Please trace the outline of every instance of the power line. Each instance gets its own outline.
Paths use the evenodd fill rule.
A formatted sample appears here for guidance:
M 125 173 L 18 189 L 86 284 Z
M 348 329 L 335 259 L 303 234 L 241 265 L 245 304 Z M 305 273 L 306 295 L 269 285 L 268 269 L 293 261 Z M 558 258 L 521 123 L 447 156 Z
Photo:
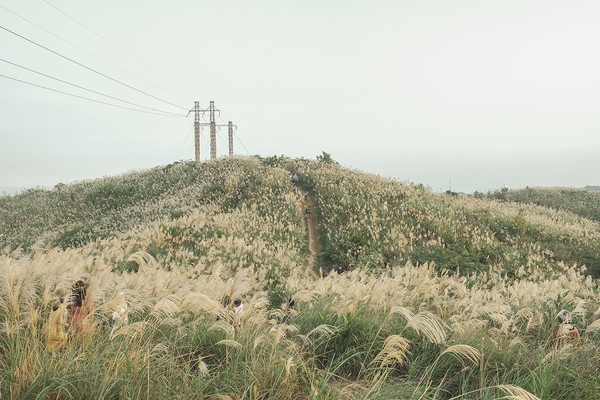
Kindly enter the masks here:
M 12 11 L 1 5 L 0 4 L 0 8 L 1 8 L 21 19 L 33 25 L 47 33 L 82 51 L 95 58 L 109 65 L 122 71 L 126 73 L 128 72 L 115 65 L 95 55 L 84 48 L 73 43 L 50 31 L 30 20 Z
M 15 78 L 3 75 L 0 74 L 0 77 L 19 82 L 29 85 L 55 92 L 70 96 L 81 99 L 114 107 L 139 112 L 150 114 L 165 116 L 173 117 L 177 115 L 160 113 L 148 111 L 136 109 L 119 105 L 105 102 L 65 92 L 55 89 L 33 83 Z M 181 115 L 182 118 L 186 116 Z
M 174 79 L 168 75 L 163 72 L 157 70 L 149 64 L 134 55 L 116 44 L 108 39 L 78 20 L 57 7 L 46 0 L 42 0 L 47 4 L 55 9 L 70 19 L 108 43 L 129 56 L 156 73 L 161 74 L 182 87 L 186 87 Z
M 92 68 L 87 66 L 61 54 L 42 45 L 19 34 L 5 27 L 0 25 L 0 28 L 35 45 L 44 49 L 56 55 L 93 72 L 113 81 L 145 95 L 182 109 L 188 111 L 188 109 L 155 96 L 134 87 L 109 76 Z
M 143 64 L 143 61 L 138 59 L 134 56 L 119 46 L 103 36 L 94 30 L 90 28 L 75 18 L 71 16 L 65 12 L 49 2 L 44 0 L 44 2 L 58 11 L 65 16 L 78 24 L 87 30 L 91 32 L 100 38 L 113 46 L 123 52 L 134 58 L 139 62 Z M 147 65 L 147 67 L 152 68 L 151 66 Z
M 21 19 L 29 23 L 43 31 L 59 39 L 73 47 L 81 51 L 82 51 L 100 61 L 126 74 L 130 75 L 130 73 L 124 69 L 96 55 L 82 47 L 75 44 L 48 30 L 36 23 L 1 5 L 0 4 L 0 8 L 1 8 Z M 168 91 L 141 77 L 137 76 L 135 78 L 145 82 L 155 87 L 168 92 Z
M 250 153 L 244 144 L 241 140 L 238 135 L 234 135 L 235 137 L 242 146 L 246 151 L 249 156 L 250 154 Z
M 0 61 L 4 62 L 37 74 L 81 89 L 115 100 L 125 103 L 165 114 L 170 114 L 174 116 L 184 116 L 183 114 L 179 114 L 166 111 L 149 107 L 128 101 L 96 91 L 61 79 L 43 73 L 29 68 L 13 62 L 0 58 Z
M 191 124 L 187 132 L 183 138 L 183 140 L 181 144 L 176 151 L 176 159 L 179 159 L 183 150 L 186 146 L 191 133 L 194 126 Z M 187 121 L 191 123 L 191 122 L 188 117 L 186 119 Z
M 220 131 L 220 127 L 218 127 L 217 130 L 217 135 L 221 141 L 224 145 L 228 145 L 228 144 L 223 137 Z

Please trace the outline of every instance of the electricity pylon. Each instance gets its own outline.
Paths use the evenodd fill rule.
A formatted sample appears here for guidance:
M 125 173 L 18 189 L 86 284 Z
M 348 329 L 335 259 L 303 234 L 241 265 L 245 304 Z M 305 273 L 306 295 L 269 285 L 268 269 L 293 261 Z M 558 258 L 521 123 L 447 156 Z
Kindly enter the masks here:
M 216 158 L 216 131 L 217 127 L 228 127 L 229 139 L 229 155 L 233 155 L 233 134 L 237 129 L 237 125 L 235 125 L 230 121 L 226 124 L 216 124 L 215 119 L 215 112 L 219 113 L 220 117 L 220 110 L 214 106 L 214 101 L 210 101 L 210 105 L 208 109 L 199 109 L 199 102 L 195 101 L 194 104 L 194 109 L 189 111 L 194 111 L 195 115 L 194 127 L 195 131 L 195 151 L 196 163 L 200 163 L 200 128 L 206 126 L 210 126 L 210 158 L 212 159 Z M 208 112 L 209 113 L 210 121 L 209 123 L 200 123 L 200 113 L 204 114 Z

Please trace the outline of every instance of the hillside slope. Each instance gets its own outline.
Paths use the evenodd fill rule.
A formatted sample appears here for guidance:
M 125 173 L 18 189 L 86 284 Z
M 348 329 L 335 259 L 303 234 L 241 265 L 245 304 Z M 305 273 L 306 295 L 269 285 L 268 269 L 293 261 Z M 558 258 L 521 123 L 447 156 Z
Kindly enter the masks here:
M 600 367 L 600 291 L 597 281 L 582 274 L 580 263 L 588 253 L 597 255 L 598 223 L 541 207 L 441 195 L 322 162 L 279 158 L 227 158 L 201 163 L 184 163 L 0 199 L 0 398 L 72 398 L 369 399 L 456 399 L 461 398 L 600 399 L 597 371 Z M 71 325 L 55 350 L 47 344 L 54 306 L 63 307 L 71 297 L 73 283 L 80 279 L 89 284 L 86 300 L 96 308 L 86 317 L 91 328 L 80 333 Z M 561 308 L 570 310 L 581 334 L 581 341 L 553 347 L 548 338 Z M 301 190 L 307 189 L 314 208 L 307 234 L 302 201 L 288 180 L 285 169 L 299 172 Z M 308 238 L 318 229 L 322 247 L 320 267 L 344 267 L 347 272 L 318 277 L 311 271 L 319 245 Z M 237 314 L 222 301 L 227 296 L 244 302 L 244 313 Z M 122 312 L 124 303 L 127 321 L 112 320 L 115 312 Z
M 135 263 L 127 263 L 127 257 L 138 251 L 145 251 L 167 268 L 193 266 L 199 263 L 208 267 L 220 262 L 230 274 L 239 268 L 266 264 L 272 272 L 272 276 L 287 276 L 290 267 L 298 263 L 304 264 L 308 247 L 302 227 L 301 208 L 286 180 L 284 171 L 264 167 L 256 160 L 234 158 L 199 164 L 181 163 L 139 172 L 69 185 L 62 185 L 51 191 L 33 190 L 17 196 L 0 198 L 0 248 L 6 253 L 19 249 L 27 252 L 37 249 L 56 247 L 64 249 L 81 247 L 91 254 L 101 254 L 103 260 L 115 270 L 129 270 L 135 268 Z
M 321 237 L 325 255 L 333 265 L 348 269 L 358 268 L 379 269 L 395 265 L 402 265 L 409 260 L 415 263 L 434 263 L 439 268 L 462 272 L 485 271 L 492 267 L 511 276 L 529 274 L 535 271 L 561 271 L 565 265 L 586 265 L 588 274 L 600 277 L 600 224 L 564 211 L 558 211 L 530 204 L 507 203 L 463 196 L 451 196 L 433 193 L 420 187 L 398 183 L 372 175 L 346 169 L 334 163 L 270 158 L 263 162 L 296 171 L 302 184 L 311 194 L 318 210 L 321 227 Z
M 515 202 L 529 204 L 534 204 L 558 210 L 568 211 L 585 218 L 600 222 L 600 192 L 589 187 L 591 189 L 557 188 L 531 188 L 503 191 L 502 190 L 489 193 L 484 197 L 503 201 Z
M 270 241 L 291 242 L 307 253 L 308 243 L 301 227 L 301 206 L 293 197 L 282 169 L 295 170 L 300 177 L 302 190 L 308 190 L 316 208 L 326 269 L 380 269 L 395 265 L 433 263 L 439 268 L 463 272 L 486 271 L 491 267 L 513 276 L 538 271 L 560 271 L 566 266 L 586 266 L 590 275 L 600 277 L 600 224 L 567 212 L 529 204 L 435 194 L 420 187 L 402 184 L 371 175 L 349 170 L 332 163 L 305 160 L 275 159 L 227 159 L 200 164 L 186 163 L 66 186 L 61 185 L 51 191 L 33 190 L 15 197 L 0 197 L 0 247 L 10 252 L 20 246 L 26 250 L 33 246 L 79 247 L 98 239 L 105 239 L 134 230 L 150 229 L 144 243 L 130 244 L 131 250 L 144 250 L 159 258 L 174 250 L 169 247 L 191 251 L 195 255 L 180 262 L 195 263 L 208 251 L 208 240 L 197 242 L 206 235 L 218 237 L 222 232 L 202 232 L 188 226 L 185 217 L 198 210 L 219 214 L 241 213 L 251 219 L 259 218 L 261 227 L 268 227 L 269 233 L 260 233 L 262 246 L 282 248 L 282 243 L 266 243 Z M 583 207 L 583 203 L 569 200 L 576 195 L 581 198 L 583 192 L 551 190 L 526 193 L 548 193 L 547 198 L 557 199 L 557 193 L 570 196 L 558 202 L 572 208 Z M 260 229 L 255 227 L 246 231 L 243 224 L 235 234 L 247 236 Z M 518 199 L 519 193 L 505 194 Z M 276 221 L 279 226 L 271 226 L 270 221 Z

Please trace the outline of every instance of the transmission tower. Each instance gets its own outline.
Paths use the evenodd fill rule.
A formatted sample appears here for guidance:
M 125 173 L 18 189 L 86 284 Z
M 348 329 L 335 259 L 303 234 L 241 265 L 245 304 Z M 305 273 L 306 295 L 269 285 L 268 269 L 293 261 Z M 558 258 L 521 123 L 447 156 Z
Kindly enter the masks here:
M 214 101 L 210 101 L 210 105 L 208 109 L 199 109 L 199 102 L 195 101 L 194 104 L 194 109 L 189 111 L 194 111 L 195 115 L 194 127 L 195 131 L 195 147 L 196 163 L 200 163 L 200 129 L 205 126 L 210 126 L 210 158 L 212 159 L 216 158 L 217 149 L 216 148 L 216 133 L 217 127 L 223 127 L 227 126 L 229 131 L 229 155 L 233 155 L 233 133 L 237 130 L 237 126 L 230 121 L 226 124 L 216 124 L 215 117 L 215 112 L 220 115 L 220 110 L 214 106 Z M 210 123 L 200 123 L 200 113 L 204 114 L 209 112 Z
M 216 157 L 216 131 L 215 116 L 215 112 L 214 101 L 210 101 L 209 113 L 210 117 L 210 153 L 211 159 L 217 158 Z
M 200 118 L 199 114 L 200 114 L 199 102 L 195 100 L 194 105 L 194 114 L 195 112 L 194 121 L 195 143 L 195 161 L 198 165 L 200 162 Z
M 226 125 L 229 129 L 229 155 L 232 156 L 233 154 L 233 131 L 234 127 L 237 131 L 237 125 L 233 125 L 233 122 L 229 121 L 230 122 Z

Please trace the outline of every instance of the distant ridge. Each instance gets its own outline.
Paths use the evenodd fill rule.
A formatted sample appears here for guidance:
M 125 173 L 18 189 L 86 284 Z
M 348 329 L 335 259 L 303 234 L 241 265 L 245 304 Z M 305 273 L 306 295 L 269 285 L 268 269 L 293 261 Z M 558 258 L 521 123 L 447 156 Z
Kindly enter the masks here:
M 46 186 L 26 187 L 20 187 L 4 186 L 0 186 L 0 195 L 16 195 L 28 190 L 50 190 L 53 188 L 51 187 Z
M 600 222 L 600 186 L 591 186 L 589 185 L 584 188 L 568 188 L 564 187 L 540 188 L 529 188 L 506 191 L 499 191 L 488 193 L 487 197 L 503 201 L 534 204 L 558 210 L 566 211 L 594 221 Z
M 21 191 L 25 189 L 24 187 L 10 187 L 0 186 L 0 195 L 12 195 L 16 194 Z

